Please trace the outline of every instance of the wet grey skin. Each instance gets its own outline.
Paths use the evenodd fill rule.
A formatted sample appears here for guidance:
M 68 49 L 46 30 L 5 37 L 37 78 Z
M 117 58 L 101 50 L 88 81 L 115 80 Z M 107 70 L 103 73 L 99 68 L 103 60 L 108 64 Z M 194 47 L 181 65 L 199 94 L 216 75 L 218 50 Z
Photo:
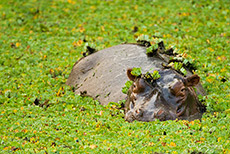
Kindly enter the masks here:
M 155 55 L 149 58 L 146 54 L 146 47 L 133 44 L 122 44 L 101 50 L 86 57 L 83 57 L 74 64 L 66 84 L 74 87 L 75 93 L 80 95 L 89 96 L 99 101 L 101 105 L 106 105 L 110 102 L 118 102 L 122 100 L 126 100 L 125 109 L 125 120 L 131 122 L 134 120 L 147 121 L 151 121 L 157 118 L 161 120 L 167 120 L 179 118 L 180 119 L 193 119 L 200 118 L 202 114 L 199 110 L 200 106 L 201 106 L 197 99 L 196 95 L 200 94 L 204 96 L 205 92 L 200 83 L 192 84 L 191 80 L 188 82 L 193 73 L 187 69 L 187 76 L 185 77 L 172 70 L 167 70 L 162 66 L 168 64 L 167 59 L 167 55 L 163 54 Z M 127 74 L 127 69 L 137 67 L 142 68 L 142 72 L 145 73 L 152 69 L 153 70 L 160 70 L 161 78 L 157 80 L 155 84 L 151 84 L 139 78 L 136 78 L 134 83 L 140 83 L 144 87 L 137 89 L 138 93 L 134 93 L 131 89 L 128 95 L 122 93 L 122 88 L 131 77 L 134 82 L 134 79 Z M 185 87 L 185 101 L 181 98 L 179 90 L 183 89 Z M 196 94 L 193 89 L 193 88 L 194 84 L 196 89 Z

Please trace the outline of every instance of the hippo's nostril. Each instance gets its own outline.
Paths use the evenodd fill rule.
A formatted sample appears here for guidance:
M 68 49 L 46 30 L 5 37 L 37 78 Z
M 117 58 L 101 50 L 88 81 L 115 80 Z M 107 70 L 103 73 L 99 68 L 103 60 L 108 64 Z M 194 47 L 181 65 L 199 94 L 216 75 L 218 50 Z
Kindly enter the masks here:
M 135 112 L 138 114 L 139 114 L 143 111 L 141 109 L 137 109 Z
M 185 112 L 186 107 L 181 105 L 179 107 L 178 105 L 177 111 L 176 109 L 177 115 L 178 117 L 183 115 Z
M 128 111 L 125 115 L 125 119 L 124 117 L 125 121 L 132 122 L 136 119 L 135 118 L 133 114 L 133 111 L 129 110 L 131 111 Z
M 182 109 L 181 108 L 180 106 L 177 110 L 177 113 L 180 113 Z
M 136 109 L 135 112 L 135 116 L 141 117 L 143 114 L 143 110 L 141 109 Z

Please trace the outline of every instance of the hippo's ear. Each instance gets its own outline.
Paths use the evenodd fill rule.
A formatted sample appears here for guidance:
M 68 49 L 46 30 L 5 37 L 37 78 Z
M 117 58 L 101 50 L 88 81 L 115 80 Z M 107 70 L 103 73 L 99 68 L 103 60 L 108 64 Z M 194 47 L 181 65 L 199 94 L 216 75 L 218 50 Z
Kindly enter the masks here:
M 131 81 L 135 81 L 136 78 L 137 77 L 131 74 L 132 68 L 128 68 L 130 69 L 127 69 L 127 75 L 128 77 Z
M 194 86 L 198 84 L 200 80 L 200 77 L 197 75 L 195 74 L 191 76 L 186 78 L 185 81 L 185 86 Z

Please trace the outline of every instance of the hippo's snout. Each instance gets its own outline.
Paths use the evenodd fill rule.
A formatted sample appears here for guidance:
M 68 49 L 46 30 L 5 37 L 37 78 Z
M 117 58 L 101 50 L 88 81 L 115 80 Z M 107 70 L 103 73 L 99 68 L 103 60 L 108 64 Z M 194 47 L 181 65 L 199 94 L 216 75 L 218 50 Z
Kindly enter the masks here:
M 125 114 L 125 121 L 132 122 L 135 120 L 135 116 L 134 118 L 133 113 L 131 110 L 129 111 Z
M 128 111 L 125 115 L 125 121 L 132 122 L 136 119 L 138 119 L 143 115 L 143 111 L 140 109 L 132 109 Z

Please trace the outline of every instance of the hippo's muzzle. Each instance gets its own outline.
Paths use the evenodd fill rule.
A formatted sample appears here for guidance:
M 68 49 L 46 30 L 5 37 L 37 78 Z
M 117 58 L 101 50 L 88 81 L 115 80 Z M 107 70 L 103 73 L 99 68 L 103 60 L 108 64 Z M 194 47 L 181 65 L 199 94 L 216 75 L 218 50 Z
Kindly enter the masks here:
M 140 118 L 144 116 L 143 115 L 144 111 L 140 108 L 141 109 L 134 109 L 136 108 L 129 110 L 125 115 L 125 120 L 129 122 L 132 122 L 136 119 L 142 119 Z
M 199 101 L 193 87 L 198 84 L 200 79 L 198 75 L 193 75 L 185 78 L 180 76 L 171 70 L 164 70 L 160 71 L 161 78 L 154 81 L 150 82 L 143 77 L 141 77 L 134 78 L 128 69 L 127 74 L 128 78 L 134 82 L 131 88 L 130 86 L 128 98 L 126 104 L 128 111 L 125 116 L 125 121 L 131 122 L 135 120 L 140 121 L 153 121 L 156 119 L 163 121 L 167 120 L 182 119 L 187 119 L 191 116 L 201 112 L 200 107 L 201 109 L 202 105 Z

